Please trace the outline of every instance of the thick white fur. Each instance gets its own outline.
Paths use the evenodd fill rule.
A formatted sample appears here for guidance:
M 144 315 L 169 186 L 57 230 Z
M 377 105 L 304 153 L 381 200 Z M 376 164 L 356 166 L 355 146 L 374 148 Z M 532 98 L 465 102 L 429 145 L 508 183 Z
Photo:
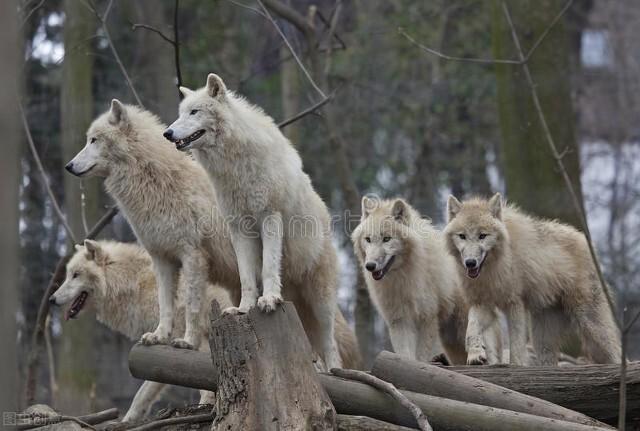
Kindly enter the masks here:
M 167 343 L 174 323 L 173 293 L 179 268 L 188 287 L 185 317 L 186 327 L 184 338 L 173 339 L 172 344 L 177 347 L 197 347 L 201 337 L 197 330 L 202 293 L 208 281 L 218 282 L 231 290 L 232 296 L 237 297 L 239 283 L 235 260 L 224 225 L 216 205 L 215 193 L 202 168 L 186 154 L 181 154 L 162 138 L 163 125 L 151 113 L 131 106 L 125 106 L 115 99 L 110 110 L 97 118 L 88 129 L 86 146 L 71 162 L 71 171 L 80 176 L 104 176 L 106 188 L 130 223 L 138 239 L 151 256 L 159 286 L 159 323 L 155 331 L 144 334 L 141 341 L 148 344 Z M 212 225 L 219 231 L 211 232 Z
M 65 281 L 52 297 L 57 305 L 64 305 L 69 303 L 85 290 L 89 295 L 87 305 L 95 307 L 97 319 L 113 330 L 121 333 L 133 340 L 137 340 L 142 334 L 155 328 L 158 322 L 158 301 L 157 284 L 153 271 L 151 258 L 145 250 L 137 244 L 108 241 L 87 241 L 89 247 L 77 246 L 77 251 L 67 265 L 67 276 Z M 354 333 L 349 327 L 339 310 L 336 314 L 336 339 L 343 362 L 348 368 L 361 368 L 361 359 Z M 166 386 L 160 383 L 146 381 L 139 389 L 123 421 L 136 421 L 144 416 Z M 209 353 L 208 332 L 209 324 L 206 311 L 213 298 L 224 308 L 233 306 L 228 292 L 220 287 L 209 284 L 202 305 L 205 309 L 201 316 L 200 324 L 203 337 L 199 350 Z M 184 331 L 184 307 L 186 300 L 186 288 L 182 277 L 180 277 L 175 297 L 176 311 L 176 324 L 173 329 L 172 336 L 181 336 Z M 202 390 L 200 404 L 213 404 L 213 394 Z
M 191 143 L 194 156 L 204 167 L 216 189 L 219 205 L 229 224 L 233 246 L 236 253 L 242 288 L 240 307 L 227 312 L 245 311 L 256 304 L 264 311 L 272 311 L 282 299 L 281 288 L 284 287 L 284 297 L 293 300 L 313 343 L 329 368 L 340 366 L 340 360 L 333 337 L 338 267 L 335 249 L 331 241 L 330 218 L 327 207 L 312 187 L 309 177 L 303 172 L 301 160 L 297 152 L 270 118 L 262 110 L 227 90 L 220 78 L 210 73 L 205 87 L 195 91 L 184 89 L 185 99 L 180 103 L 179 118 L 170 126 L 174 140 L 184 139 L 201 130 L 205 131 L 203 136 Z
M 387 324 L 394 350 L 398 353 L 413 359 L 428 362 L 444 351 L 453 364 L 464 364 L 467 358 L 465 347 L 465 333 L 467 326 L 467 305 L 461 290 L 461 282 L 454 259 L 447 254 L 442 234 L 407 203 L 400 199 L 382 201 L 364 197 L 362 203 L 362 221 L 352 234 L 354 247 L 373 301 Z M 482 362 L 498 363 L 501 357 L 500 335 L 497 325 L 490 324 L 486 328 L 488 356 Z M 382 279 L 375 281 L 371 271 L 365 268 L 366 263 L 375 264 L 375 270 L 384 268 L 393 256 L 394 260 Z M 478 340 L 484 340 L 483 334 L 477 333 Z
M 532 339 L 538 362 L 544 365 L 556 365 L 562 338 L 570 325 L 576 329 L 581 339 L 585 355 L 597 363 L 620 363 L 621 353 L 620 342 L 613 318 L 599 284 L 584 235 L 573 228 L 555 221 L 537 219 L 527 215 L 510 205 L 503 205 L 500 195 L 496 194 L 491 200 L 471 199 L 462 203 L 452 196 L 448 203 L 449 222 L 445 230 L 449 252 L 459 260 L 458 271 L 464 279 L 464 291 L 471 304 L 470 316 L 476 315 L 480 321 L 486 319 L 487 311 L 497 307 L 505 312 L 509 327 L 511 363 L 521 365 L 527 363 L 527 312 L 531 313 Z M 476 259 L 483 264 L 477 278 L 466 277 L 465 259 Z M 480 233 L 487 236 L 480 240 Z
M 143 333 L 153 330 L 157 326 L 159 313 L 157 284 L 153 271 L 151 258 L 143 248 L 136 244 L 102 241 L 85 241 L 86 246 L 76 246 L 76 252 L 67 265 L 65 281 L 51 297 L 58 306 L 70 303 L 83 291 L 89 293 L 87 305 L 91 304 L 95 309 L 97 319 L 111 329 L 123 334 L 133 340 L 139 339 Z M 136 394 L 131 406 L 123 420 L 134 421 L 143 417 L 166 385 L 154 382 L 144 382 Z M 185 308 L 187 293 L 184 278 L 181 274 L 174 296 L 176 320 L 171 336 L 181 337 L 185 330 Z M 207 308 L 214 298 L 222 307 L 228 307 L 232 305 L 228 292 L 220 287 L 208 284 L 202 306 Z M 198 348 L 209 353 L 207 312 L 202 312 L 198 323 L 203 339 Z M 201 403 L 211 403 L 213 398 L 211 392 L 201 391 Z

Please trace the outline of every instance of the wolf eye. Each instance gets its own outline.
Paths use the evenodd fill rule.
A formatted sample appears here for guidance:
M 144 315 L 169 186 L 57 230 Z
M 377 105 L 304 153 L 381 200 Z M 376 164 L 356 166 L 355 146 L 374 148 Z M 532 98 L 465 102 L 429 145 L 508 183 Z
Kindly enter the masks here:
M 391 239 L 391 237 L 386 236 L 384 237 L 383 238 L 383 242 L 385 242 L 385 243 L 390 241 Z
M 73 279 L 74 277 L 74 279 L 78 277 L 79 276 L 79 272 L 74 272 L 72 276 Z
M 365 241 L 368 243 L 372 242 L 371 241 L 371 238 L 369 237 L 365 237 Z
M 458 235 L 460 239 L 465 240 L 466 240 L 466 235 L 464 234 L 460 234 Z
M 481 240 L 485 239 L 488 235 L 488 234 L 481 233 L 480 235 L 479 233 L 479 239 Z
M 194 109 L 190 111 L 190 115 L 194 115 L 200 111 L 196 109 Z
M 90 139 L 90 143 L 94 143 L 98 140 L 94 137 L 93 137 Z

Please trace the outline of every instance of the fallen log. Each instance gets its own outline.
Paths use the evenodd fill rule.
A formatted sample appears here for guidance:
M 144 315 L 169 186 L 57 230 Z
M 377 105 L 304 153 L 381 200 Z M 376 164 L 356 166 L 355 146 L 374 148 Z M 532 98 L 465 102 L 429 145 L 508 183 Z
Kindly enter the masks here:
M 415 431 L 415 429 L 389 423 L 363 416 L 356 416 L 337 414 L 337 430 L 340 431 Z
M 400 391 L 426 413 L 434 429 L 440 431 L 472 429 L 479 431 L 511 431 L 516 429 L 520 431 L 607 431 L 611 429 L 568 422 L 474 404 L 457 401 L 406 391 Z M 408 410 L 385 394 L 365 384 L 325 374 L 319 374 L 320 380 L 336 410 L 340 414 L 363 416 L 407 427 L 418 427 L 415 418 Z M 167 367 L 167 359 L 162 357 L 174 348 L 167 346 L 143 346 L 138 344 L 133 347 L 129 357 L 130 368 L 134 377 L 146 380 L 152 380 L 174 385 L 184 385 L 184 381 L 197 382 L 199 376 L 216 375 L 213 363 L 205 361 L 206 353 L 195 351 L 185 351 L 178 355 L 172 355 L 172 363 Z M 193 387 L 215 391 L 218 387 L 206 378 Z M 145 363 L 136 362 L 141 358 L 145 358 Z
M 550 402 L 514 391 L 497 385 L 430 364 L 409 359 L 391 352 L 383 351 L 375 359 L 371 372 L 374 376 L 391 383 L 399 388 L 419 393 L 487 406 L 588 425 L 601 426 L 605 425 L 585 415 Z
M 214 427 L 221 430 L 334 430 L 336 426 L 336 412 L 320 382 L 312 361 L 313 355 L 312 350 L 294 306 L 291 302 L 285 302 L 268 314 L 255 307 L 245 314 L 222 315 L 218 303 L 213 301 L 209 336 L 213 368 L 218 369 Z
M 495 384 L 566 407 L 607 423 L 615 424 L 618 416 L 617 405 L 619 397 L 620 372 L 618 364 L 600 364 L 598 365 L 581 365 L 558 367 L 542 367 L 538 366 L 528 367 L 501 365 L 476 367 L 472 366 L 460 366 L 446 367 L 446 369 Z M 640 420 L 640 362 L 632 362 L 627 365 L 627 422 L 636 422 Z

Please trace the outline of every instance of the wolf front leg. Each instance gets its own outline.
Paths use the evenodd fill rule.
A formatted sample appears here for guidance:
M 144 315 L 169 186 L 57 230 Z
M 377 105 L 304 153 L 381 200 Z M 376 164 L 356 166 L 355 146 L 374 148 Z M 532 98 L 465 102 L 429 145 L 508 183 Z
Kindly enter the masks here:
M 283 300 L 281 292 L 281 268 L 283 241 L 283 223 L 281 214 L 276 212 L 265 217 L 262 222 L 261 231 L 261 235 L 263 250 L 262 274 L 263 294 L 258 300 L 257 305 L 262 311 L 269 312 L 274 311 Z
M 506 311 L 506 315 L 508 323 L 509 331 L 510 364 L 515 365 L 528 365 L 528 353 L 526 345 L 527 339 L 527 311 L 521 301 L 516 302 L 512 303 Z
M 171 345 L 176 348 L 193 349 L 198 348 L 201 338 L 201 334 L 203 330 L 202 325 L 201 313 L 205 312 L 202 302 L 208 281 L 208 263 L 203 251 L 195 247 L 187 248 L 181 260 L 182 264 L 182 273 L 181 282 L 183 285 L 186 293 L 185 316 L 185 333 L 183 338 L 176 338 L 171 341 Z
M 141 340 L 143 344 L 151 345 L 152 344 L 167 344 L 173 327 L 174 307 L 173 299 L 175 290 L 177 286 L 177 269 L 173 262 L 161 256 L 151 254 L 155 274 L 158 281 L 159 319 L 159 324 L 154 332 L 144 334 Z
M 417 359 L 417 329 L 415 324 L 404 319 L 400 320 L 394 320 L 389 323 L 389 331 L 392 345 L 395 352 L 410 359 Z
M 479 305 L 472 305 L 469 310 L 466 335 L 467 365 L 480 365 L 489 364 L 490 357 L 495 355 L 489 353 L 487 349 L 486 336 L 490 336 L 490 329 L 495 325 L 496 317 L 494 311 Z
M 260 267 L 260 238 L 255 235 L 255 233 L 241 231 L 238 227 L 233 227 L 231 235 L 232 244 L 236 254 L 241 285 L 241 300 L 238 307 L 230 307 L 224 310 L 223 313 L 230 314 L 246 313 L 251 308 L 255 306 L 258 298 L 257 273 Z
M 438 317 L 434 315 L 431 319 L 423 320 L 418 327 L 418 335 L 416 351 L 416 359 L 423 362 L 430 362 L 438 355 L 444 353 L 444 349 L 441 342 Z
M 166 384 L 150 381 L 144 381 L 136 393 L 129 409 L 123 418 L 123 422 L 135 422 L 145 417 L 153 403 L 158 399 L 162 391 L 166 388 Z

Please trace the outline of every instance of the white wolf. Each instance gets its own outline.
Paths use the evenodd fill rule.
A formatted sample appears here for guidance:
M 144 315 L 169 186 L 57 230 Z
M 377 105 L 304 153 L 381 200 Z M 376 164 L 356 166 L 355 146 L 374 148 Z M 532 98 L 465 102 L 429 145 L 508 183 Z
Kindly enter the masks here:
M 428 362 L 444 350 L 450 362 L 456 364 L 464 364 L 467 358 L 465 347 L 465 335 L 468 309 L 454 259 L 448 255 L 442 234 L 405 201 L 400 199 L 382 201 L 365 196 L 362 200 L 362 220 L 352 235 L 355 250 L 373 301 L 382 315 L 388 326 L 393 347 L 397 353 L 418 360 Z M 485 329 L 486 334 L 475 334 L 487 347 L 490 356 L 483 362 L 498 363 L 501 359 L 500 333 L 497 324 Z
M 192 150 L 195 157 L 204 167 L 215 187 L 221 211 L 229 222 L 233 246 L 236 253 L 242 288 L 239 308 L 228 312 L 243 312 L 256 305 L 265 311 L 272 311 L 282 300 L 281 285 L 284 286 L 285 297 L 300 299 L 295 304 L 306 328 L 318 328 L 320 336 L 315 346 L 329 368 L 340 367 L 340 359 L 333 338 L 337 283 L 338 263 L 330 232 L 330 216 L 325 204 L 314 190 L 308 176 L 303 172 L 301 159 L 296 151 L 274 123 L 262 110 L 227 90 L 222 80 L 216 74 L 209 74 L 205 88 L 194 91 L 182 87 L 185 97 L 179 107 L 179 117 L 164 133 L 165 137 L 174 142 L 179 150 Z M 298 302 L 304 302 L 306 307 L 300 308 Z
M 84 246 L 76 245 L 76 252 L 66 266 L 66 280 L 51 297 L 50 302 L 56 305 L 70 304 L 65 313 L 65 319 L 76 318 L 83 308 L 90 303 L 94 306 L 97 319 L 113 330 L 121 333 L 133 340 L 138 340 L 143 333 L 153 330 L 158 325 L 158 293 L 150 256 L 144 249 L 136 244 L 86 240 Z M 123 421 L 133 421 L 142 418 L 166 385 L 160 383 L 147 381 L 140 387 Z M 171 336 L 181 337 L 185 330 L 184 319 L 187 289 L 184 285 L 184 277 L 180 274 L 178 286 L 174 293 L 175 312 L 177 318 Z M 205 293 L 206 300 L 201 302 L 203 307 L 208 307 L 214 298 L 222 307 L 231 306 L 231 301 L 227 292 L 220 287 L 208 284 Z M 199 325 L 203 339 L 198 349 L 208 352 L 207 329 L 209 325 L 203 311 Z M 213 400 L 211 393 L 201 391 L 201 403 L 210 404 Z
M 233 296 L 237 297 L 239 282 L 236 263 L 222 219 L 217 209 L 214 191 L 202 168 L 186 154 L 179 153 L 162 138 L 163 126 L 154 115 L 132 106 L 125 106 L 113 99 L 110 110 L 94 120 L 87 133 L 86 146 L 65 166 L 68 171 L 79 177 L 96 176 L 105 177 L 106 188 L 130 223 L 138 239 L 151 256 L 159 286 L 159 322 L 156 330 L 142 335 L 142 341 L 147 344 L 167 343 L 174 323 L 173 293 L 179 268 L 188 287 L 185 314 L 185 337 L 173 339 L 172 343 L 175 347 L 190 348 L 197 347 L 201 338 L 198 325 L 202 294 L 208 281 L 216 282 L 231 290 Z M 212 227 L 219 231 L 212 232 Z
M 97 319 L 113 330 L 123 334 L 132 340 L 138 340 L 142 334 L 155 328 L 158 322 L 158 297 L 156 280 L 153 272 L 151 258 L 145 250 L 137 244 L 108 241 L 87 241 L 84 246 L 76 246 L 76 252 L 67 265 L 66 280 L 49 300 L 54 304 L 60 305 L 70 304 L 64 316 L 75 319 L 85 306 L 91 304 L 95 309 Z M 344 365 L 355 369 L 361 366 L 359 353 L 355 336 L 339 311 L 336 314 L 336 340 Z M 156 382 L 146 381 L 138 391 L 123 421 L 135 421 L 143 417 L 166 385 Z M 186 292 L 182 277 L 180 275 L 175 298 L 177 320 L 172 335 L 179 336 L 184 332 L 184 308 Z M 215 285 L 208 285 L 205 294 L 205 299 L 202 303 L 206 310 L 214 298 L 222 307 L 230 307 L 232 304 L 227 291 Z M 203 338 L 199 350 L 209 352 L 209 344 L 207 340 L 209 324 L 206 318 L 208 313 L 202 313 L 200 324 Z M 201 391 L 201 404 L 211 404 L 213 399 L 211 392 Z
M 448 200 L 448 224 L 445 230 L 449 252 L 459 260 L 458 271 L 464 278 L 464 291 L 470 302 L 469 327 L 486 325 L 493 318 L 486 311 L 497 307 L 506 313 L 509 328 L 511 364 L 527 364 L 527 310 L 531 313 L 531 335 L 538 362 L 545 365 L 556 365 L 562 337 L 570 326 L 576 329 L 581 339 L 586 356 L 596 363 L 615 363 L 621 360 L 621 346 L 613 317 L 599 284 L 584 235 L 573 228 L 555 221 L 536 219 L 524 214 L 513 206 L 503 204 L 499 193 L 488 200 L 474 198 L 462 203 L 452 196 Z M 470 355 L 482 354 L 481 346 L 477 346 Z

